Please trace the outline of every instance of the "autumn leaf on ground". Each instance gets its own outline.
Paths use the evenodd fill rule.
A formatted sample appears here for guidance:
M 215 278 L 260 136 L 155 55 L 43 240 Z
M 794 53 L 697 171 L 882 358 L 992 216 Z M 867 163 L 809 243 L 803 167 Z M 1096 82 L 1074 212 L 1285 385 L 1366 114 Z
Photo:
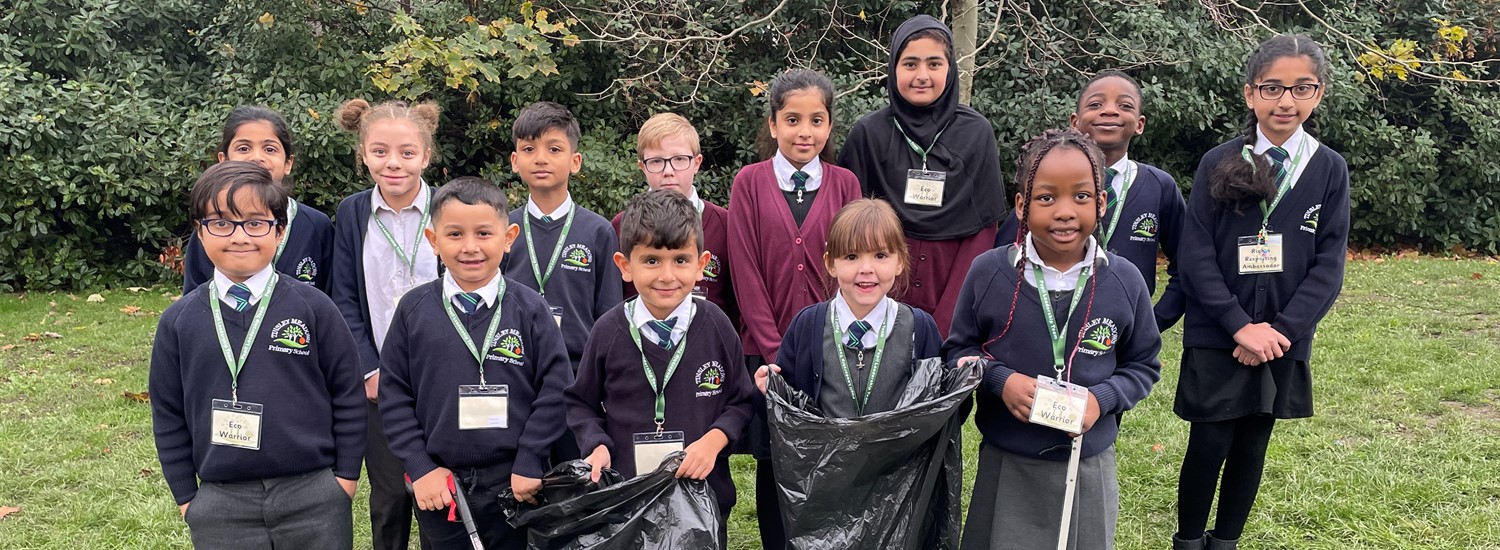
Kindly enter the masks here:
M 49 332 L 42 332 L 42 336 L 53 339 L 60 339 L 64 337 L 59 333 L 53 332 L 47 331 Z
M 153 477 L 155 473 L 152 469 L 148 468 L 141 468 L 140 471 L 140 476 L 144 478 L 149 478 Z
M 1157 443 L 1152 445 L 1150 449 L 1152 452 L 1159 453 L 1164 450 L 1164 445 L 1160 443 Z
M 1475 280 L 1478 280 L 1482 279 L 1482 274 L 1478 272 L 1474 272 L 1471 274 L 1471 278 Z
M 86 300 L 86 302 L 93 303 L 97 303 L 105 301 L 104 297 L 100 294 L 96 293 L 90 295 Z
M 5 506 L 0 506 L 0 519 L 2 519 L 13 514 L 21 512 L 21 508 L 17 507 Z
M 145 391 L 139 393 L 126 391 L 122 393 L 122 397 L 134 402 L 145 403 L 149 403 L 150 399 L 149 392 Z
M 128 305 L 119 309 L 120 311 L 128 315 L 136 315 L 140 313 L 141 307 L 132 305 Z
M 108 385 L 114 383 L 114 380 L 109 378 L 97 378 L 93 380 L 93 384 L 100 385 Z
M 38 341 L 42 339 L 41 335 L 37 333 L 31 333 L 23 337 L 23 340 L 28 341 Z
M 7 345 L 0 346 L 0 351 L 8 351 L 15 348 L 17 346 L 14 344 L 5 344 Z

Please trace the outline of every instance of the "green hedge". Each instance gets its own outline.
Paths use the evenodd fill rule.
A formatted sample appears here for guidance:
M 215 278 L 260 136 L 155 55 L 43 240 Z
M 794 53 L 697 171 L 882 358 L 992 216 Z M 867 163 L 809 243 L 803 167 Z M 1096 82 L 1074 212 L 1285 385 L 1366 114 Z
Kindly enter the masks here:
M 0 225 L 0 289 L 52 289 L 171 281 L 177 276 L 159 260 L 187 234 L 185 195 L 197 172 L 212 160 L 220 122 L 233 104 L 264 103 L 286 114 L 297 135 L 299 152 L 293 176 L 300 198 L 330 213 L 340 198 L 369 185 L 352 154 L 353 140 L 333 125 L 333 111 L 346 98 L 385 99 L 375 83 L 376 54 L 406 39 L 457 37 L 502 17 L 525 24 L 497 36 L 504 45 L 547 40 L 556 73 L 523 77 L 510 69 L 534 69 L 498 54 L 444 51 L 439 66 L 413 69 L 397 92 L 422 88 L 445 109 L 430 181 L 467 173 L 490 177 L 519 199 L 525 192 L 508 167 L 510 119 L 519 107 L 542 98 L 569 104 L 584 124 L 584 169 L 572 186 L 581 204 L 612 213 L 642 186 L 634 164 L 634 128 L 654 112 L 674 109 L 699 125 L 707 159 L 698 183 L 705 196 L 723 202 L 737 167 L 753 161 L 754 139 L 765 120 L 765 100 L 754 88 L 787 67 L 789 47 L 801 61 L 830 75 L 845 93 L 837 102 L 837 136 L 885 99 L 881 81 L 860 79 L 883 68 L 882 45 L 899 22 L 916 13 L 942 13 L 942 2 L 841 2 L 834 13 L 824 1 L 792 0 L 765 25 L 746 27 L 727 40 L 669 43 L 596 41 L 590 31 L 628 35 L 635 25 L 669 36 L 722 36 L 764 15 L 768 2 L 688 3 L 694 17 L 673 18 L 607 11 L 626 2 L 412 2 L 411 25 L 397 26 L 397 2 L 231 1 L 221 6 L 184 0 L 18 0 L 0 18 L 0 151 Z M 1256 21 L 1245 12 L 1214 13 L 1190 0 L 1121 4 L 1106 13 L 1072 0 L 1039 5 L 987 2 L 980 39 L 984 41 L 1001 5 L 996 38 L 982 53 L 971 104 L 993 121 L 1006 167 L 1022 141 L 1046 127 L 1065 124 L 1079 81 L 1094 70 L 1128 65 L 1145 85 L 1147 128 L 1131 155 L 1166 168 L 1187 189 L 1199 155 L 1238 130 L 1242 61 L 1261 33 L 1231 32 Z M 1500 252 L 1500 207 L 1491 196 L 1500 186 L 1500 92 L 1493 84 L 1369 79 L 1339 36 L 1291 6 L 1249 6 L 1272 28 L 1308 33 L 1328 45 L 1335 72 L 1315 121 L 1319 138 L 1349 159 L 1353 181 L 1353 241 L 1361 245 L 1409 245 Z M 1389 0 L 1378 5 L 1332 0 L 1309 6 L 1341 33 L 1383 45 L 1398 37 L 1433 45 L 1437 16 L 1469 29 L 1466 76 L 1482 79 L 1497 72 L 1496 16 L 1479 5 L 1446 7 L 1446 14 L 1415 0 Z M 500 73 L 461 89 L 447 88 L 443 68 L 479 64 Z M 873 42 L 823 39 L 830 23 Z M 610 87 L 621 77 L 641 75 L 659 67 L 670 69 L 626 87 Z M 535 10 L 545 8 L 561 30 L 548 30 Z M 599 11 L 567 11 L 593 4 Z

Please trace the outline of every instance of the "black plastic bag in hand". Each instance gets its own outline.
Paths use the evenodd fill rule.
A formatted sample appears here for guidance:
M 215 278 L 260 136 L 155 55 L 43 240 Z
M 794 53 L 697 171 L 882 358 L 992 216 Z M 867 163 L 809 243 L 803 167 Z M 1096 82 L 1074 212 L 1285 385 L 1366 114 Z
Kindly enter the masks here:
M 679 451 L 668 456 L 656 470 L 622 482 L 617 472 L 604 468 L 598 486 L 589 480 L 590 466 L 580 459 L 558 465 L 544 477 L 537 506 L 517 502 L 508 488 L 498 496 L 511 526 L 527 531 L 529 548 L 551 550 L 719 549 L 718 513 L 715 497 L 705 481 L 675 478 L 675 473 L 686 453 Z
M 767 392 L 772 458 L 784 522 L 791 548 L 955 549 L 959 543 L 962 479 L 961 408 L 979 383 L 980 367 L 976 364 L 948 369 L 936 358 L 917 361 L 911 381 L 894 410 L 855 418 L 827 418 L 805 393 L 792 388 L 778 374 L 771 374 Z

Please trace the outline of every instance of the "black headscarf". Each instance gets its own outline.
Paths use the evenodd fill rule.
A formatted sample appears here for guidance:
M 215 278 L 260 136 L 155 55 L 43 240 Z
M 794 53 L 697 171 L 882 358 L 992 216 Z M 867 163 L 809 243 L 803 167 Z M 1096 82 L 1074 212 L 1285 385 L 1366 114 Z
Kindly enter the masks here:
M 836 163 L 856 173 L 867 196 L 886 199 L 896 211 L 908 236 L 924 240 L 946 240 L 967 237 L 996 224 L 1007 211 L 1005 193 L 994 131 L 988 120 L 971 108 L 959 104 L 958 68 L 950 47 L 945 91 L 931 104 L 917 107 L 900 96 L 895 76 L 902 51 L 916 33 L 930 29 L 940 31 L 952 45 L 952 34 L 946 25 L 928 15 L 918 15 L 900 25 L 893 35 L 886 87 L 891 105 L 862 117 L 851 130 Z M 942 207 L 910 205 L 904 202 L 908 169 L 922 169 L 922 156 L 912 150 L 894 122 L 920 147 L 933 147 L 927 158 L 928 170 L 947 172 Z

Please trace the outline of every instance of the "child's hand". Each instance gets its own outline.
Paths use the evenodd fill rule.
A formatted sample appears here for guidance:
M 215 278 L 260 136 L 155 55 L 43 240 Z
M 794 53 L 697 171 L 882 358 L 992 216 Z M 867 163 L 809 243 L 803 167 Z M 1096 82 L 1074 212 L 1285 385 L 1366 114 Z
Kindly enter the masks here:
M 185 518 L 185 514 L 190 504 L 190 502 L 180 505 L 180 515 Z
M 1255 355 L 1255 354 L 1243 346 L 1237 346 L 1233 353 L 1234 358 L 1246 366 L 1257 366 L 1263 363 Z
M 781 368 L 774 364 L 762 365 L 756 372 L 755 377 L 755 384 L 764 395 L 767 391 L 767 384 L 771 372 L 781 373 Z
M 377 402 L 378 397 L 379 381 L 380 375 L 377 371 L 377 373 L 364 380 L 364 387 L 367 399 L 372 403 Z
M 448 480 L 451 476 L 451 471 L 445 468 L 439 467 L 413 482 L 413 490 L 415 499 L 419 508 L 425 511 L 435 511 L 444 509 L 453 503 L 453 496 L 448 489 Z
M 515 499 L 520 502 L 525 502 L 534 505 L 538 504 L 534 497 L 539 491 L 542 484 L 540 479 L 526 477 L 516 474 L 511 474 L 511 486 Z
M 972 363 L 983 359 L 979 356 L 975 355 L 976 356 L 968 356 L 959 358 L 956 363 L 956 366 L 961 367 L 965 367 Z
M 717 429 L 712 429 L 701 438 L 685 449 L 686 455 L 676 473 L 677 478 L 687 477 L 692 479 L 701 480 L 706 478 L 714 468 L 718 455 L 728 443 L 726 434 Z
M 1085 415 L 1082 424 L 1082 430 L 1080 434 L 1087 433 L 1102 415 L 1097 399 L 1091 391 L 1087 396 L 1087 403 Z
M 591 465 L 590 480 L 596 484 L 600 478 L 602 469 L 611 467 L 611 457 L 608 449 L 605 445 L 600 445 L 584 460 Z
M 1291 342 L 1267 323 L 1254 323 L 1245 326 L 1235 333 L 1233 337 L 1237 344 L 1241 345 L 1263 363 L 1282 357 L 1291 346 Z
M 352 480 L 336 477 L 337 481 L 340 485 L 350 497 L 352 499 L 356 493 L 358 484 L 356 480 Z
M 1034 402 L 1036 390 L 1036 379 L 1020 373 L 1012 373 L 1006 380 L 1002 393 L 1003 402 L 1014 417 L 1023 422 L 1029 422 L 1032 406 Z

